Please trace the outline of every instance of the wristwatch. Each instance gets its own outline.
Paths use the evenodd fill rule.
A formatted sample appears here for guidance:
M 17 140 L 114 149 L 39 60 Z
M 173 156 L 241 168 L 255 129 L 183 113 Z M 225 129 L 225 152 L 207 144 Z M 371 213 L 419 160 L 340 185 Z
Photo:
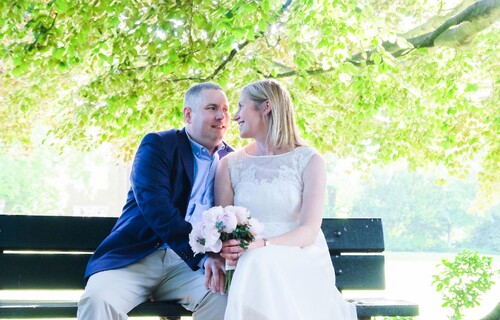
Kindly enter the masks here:
M 271 244 L 271 243 L 267 238 L 263 238 L 264 244 L 264 246 L 270 246 Z

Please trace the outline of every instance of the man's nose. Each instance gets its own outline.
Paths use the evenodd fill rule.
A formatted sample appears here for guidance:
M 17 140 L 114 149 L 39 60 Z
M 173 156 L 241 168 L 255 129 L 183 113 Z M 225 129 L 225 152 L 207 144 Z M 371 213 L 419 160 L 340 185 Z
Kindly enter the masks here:
M 219 110 L 216 115 L 217 119 L 224 119 L 225 117 L 226 116 L 224 111 L 223 110 Z

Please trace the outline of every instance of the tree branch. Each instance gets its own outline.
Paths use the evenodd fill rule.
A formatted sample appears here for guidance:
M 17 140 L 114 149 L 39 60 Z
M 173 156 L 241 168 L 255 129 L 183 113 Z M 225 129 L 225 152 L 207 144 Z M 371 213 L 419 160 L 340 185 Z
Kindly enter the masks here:
M 466 22 L 481 25 L 482 29 L 475 31 L 478 32 L 484 29 L 494 23 L 500 17 L 500 0 L 481 0 L 468 7 L 460 13 L 447 20 L 433 31 L 421 35 L 406 39 L 412 45 L 414 49 L 430 47 L 434 47 L 436 40 L 446 32 L 450 32 L 454 28 Z M 383 45 L 384 49 L 390 52 L 396 58 L 408 53 L 412 49 L 405 48 L 394 49 L 394 44 L 390 42 L 384 42 Z M 375 50 L 370 50 L 363 53 L 358 53 L 352 56 L 349 62 L 352 62 L 364 60 L 364 55 L 366 55 L 366 62 L 370 61 L 370 58 L 373 53 L 378 52 Z
M 228 63 L 235 57 L 238 51 L 239 51 L 249 44 L 250 43 L 248 40 L 243 43 L 239 45 L 237 49 L 233 49 L 230 53 L 228 57 L 215 69 L 213 73 L 206 78 L 205 81 L 208 81 L 214 78 L 219 72 L 223 70 Z M 259 37 L 263 36 L 261 33 Z
M 173 82 L 186 81 L 196 81 L 201 82 L 210 81 L 216 77 L 226 66 L 229 62 L 233 60 L 237 53 L 247 46 L 247 45 L 251 43 L 248 39 L 244 43 L 239 44 L 237 48 L 232 49 L 230 53 L 214 71 L 208 76 L 203 78 L 201 77 L 189 77 L 174 79 L 169 80 Z M 292 0 L 287 0 L 282 6 L 277 17 L 283 14 L 289 7 L 292 3 Z M 260 32 L 255 35 L 255 39 L 263 38 L 264 34 L 263 32 Z M 133 69 L 137 70 L 144 69 L 145 65 L 137 68 L 127 68 L 128 71 Z M 155 67 L 160 67 L 165 64 L 163 64 L 152 66 Z
M 208 81 L 214 78 L 219 72 L 223 70 L 228 63 L 234 58 L 239 51 L 240 51 L 250 43 L 248 40 L 243 43 L 238 45 L 238 48 L 233 49 L 230 53 L 228 57 L 214 70 L 214 72 L 205 79 L 202 80 L 207 81 Z M 278 17 L 284 13 L 292 3 L 292 0 L 287 0 L 282 6 L 278 15 Z M 255 40 L 264 36 L 264 32 L 260 32 L 255 36 Z
M 393 57 L 397 58 L 407 54 L 413 50 L 421 48 L 434 47 L 437 43 L 444 45 L 444 41 L 438 42 L 448 35 L 458 35 L 458 31 L 462 31 L 466 28 L 470 33 L 460 34 L 461 39 L 454 39 L 458 43 L 464 43 L 478 32 L 490 26 L 497 21 L 500 15 L 500 0 L 481 0 L 471 5 L 458 14 L 448 19 L 433 31 L 421 35 L 406 39 L 413 47 L 403 49 L 391 42 L 386 41 L 382 45 L 386 51 L 390 52 Z M 359 66 L 363 60 L 368 65 L 375 63 L 371 59 L 372 54 L 378 51 L 375 49 L 355 54 L 350 58 L 344 61 Z M 333 67 L 328 69 L 317 69 L 301 71 L 311 75 L 325 73 L 333 70 Z M 277 78 L 283 78 L 297 75 L 300 71 L 296 70 L 282 73 L 275 76 Z M 271 75 L 267 75 L 266 78 L 271 78 Z
M 447 20 L 435 30 L 431 32 L 422 35 L 407 39 L 408 42 L 412 44 L 414 48 L 434 47 L 435 40 L 448 30 L 465 22 L 478 23 L 480 19 L 484 19 L 488 21 L 493 20 L 497 20 L 500 13 L 500 0 L 482 0 L 473 4 L 457 15 Z M 494 19 L 487 19 L 492 18 Z
M 401 48 L 391 42 L 386 41 L 382 45 L 386 51 L 390 52 L 393 57 L 397 58 L 403 56 L 416 49 L 429 47 L 433 47 L 437 44 L 444 45 L 443 41 L 439 42 L 443 37 L 451 35 L 457 35 L 459 30 L 463 30 L 466 25 L 470 32 L 462 35 L 462 39 L 454 40 L 461 43 L 467 42 L 463 38 L 469 39 L 478 32 L 490 26 L 497 20 L 500 15 L 500 0 L 481 0 L 471 5 L 456 15 L 446 20 L 433 31 L 417 36 L 406 39 L 414 48 Z M 211 74 L 206 77 L 187 77 L 168 80 L 173 82 L 186 81 L 196 81 L 200 82 L 209 81 L 213 79 L 236 57 L 237 53 L 253 42 L 247 40 L 231 51 L 229 55 L 221 62 Z M 303 72 L 309 75 L 315 75 L 330 72 L 334 68 L 324 69 L 300 70 L 292 70 L 281 73 L 274 76 L 270 75 L 266 75 L 257 70 L 257 72 L 264 75 L 267 78 L 284 78 L 298 75 L 299 73 Z M 378 51 L 375 49 L 355 54 L 345 61 L 360 67 L 362 62 L 369 65 L 374 64 L 370 57 Z M 283 14 L 287 10 L 291 4 L 293 0 L 287 0 L 282 6 L 279 15 Z M 256 40 L 263 37 L 265 33 L 261 32 L 255 35 Z M 470 23 L 477 27 L 471 27 L 466 23 Z M 161 64 L 152 67 L 161 67 Z M 136 69 L 142 69 L 146 67 L 139 67 Z

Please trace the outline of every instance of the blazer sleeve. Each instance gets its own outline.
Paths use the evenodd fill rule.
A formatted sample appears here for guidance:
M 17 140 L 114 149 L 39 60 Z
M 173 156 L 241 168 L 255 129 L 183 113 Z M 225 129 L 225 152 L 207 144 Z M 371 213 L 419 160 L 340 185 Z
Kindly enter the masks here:
M 186 255 L 192 258 L 194 254 L 190 248 L 188 242 L 188 236 L 192 228 L 191 224 L 185 221 L 181 213 L 178 208 L 174 206 L 172 184 L 171 177 L 173 177 L 172 170 L 181 170 L 173 167 L 181 165 L 173 160 L 172 151 L 167 150 L 167 147 L 158 134 L 150 133 L 144 137 L 136 154 L 132 168 L 131 175 L 131 186 L 139 209 L 150 228 L 157 234 L 160 239 L 171 246 L 177 247 L 178 251 L 183 252 L 182 256 Z

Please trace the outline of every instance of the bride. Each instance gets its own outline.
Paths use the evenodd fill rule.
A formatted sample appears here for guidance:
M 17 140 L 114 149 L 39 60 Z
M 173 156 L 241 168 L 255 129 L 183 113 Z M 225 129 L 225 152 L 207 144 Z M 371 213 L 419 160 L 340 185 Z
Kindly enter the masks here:
M 290 96 L 285 87 L 275 80 L 262 80 L 247 85 L 241 91 L 238 110 L 233 119 L 238 123 L 241 137 L 254 139 L 246 147 L 221 159 L 215 179 L 215 203 L 222 206 L 233 205 L 247 207 L 253 216 L 264 224 L 263 236 L 250 244 L 246 250 L 240 247 L 238 240 L 229 240 L 223 244 L 222 255 L 230 265 L 237 265 L 229 292 L 225 320 L 324 319 L 357 319 L 355 307 L 344 300 L 335 286 L 335 274 L 321 226 L 326 180 L 326 170 L 323 158 L 314 148 L 308 146 L 301 140 L 295 123 L 293 107 Z

